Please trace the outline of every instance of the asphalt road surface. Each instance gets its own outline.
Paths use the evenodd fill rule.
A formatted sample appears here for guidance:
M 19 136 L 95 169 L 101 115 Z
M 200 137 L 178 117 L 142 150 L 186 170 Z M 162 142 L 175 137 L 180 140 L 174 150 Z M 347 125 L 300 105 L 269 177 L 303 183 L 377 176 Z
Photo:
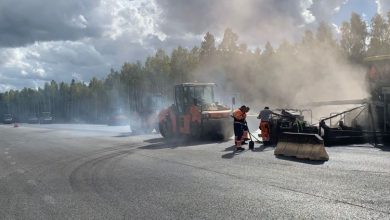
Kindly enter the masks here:
M 348 146 L 327 148 L 330 158 L 329 162 L 321 163 L 300 161 L 288 158 L 275 158 L 272 148 L 260 148 L 258 143 L 254 152 L 247 151 L 237 155 L 232 153 L 232 141 L 217 143 L 202 143 L 166 142 L 157 134 L 151 135 L 129 136 L 128 127 L 116 127 L 85 125 L 22 125 L 17 128 L 5 125 L 0 125 L 0 219 L 390 219 L 390 152 L 385 149 L 378 149 L 367 146 Z

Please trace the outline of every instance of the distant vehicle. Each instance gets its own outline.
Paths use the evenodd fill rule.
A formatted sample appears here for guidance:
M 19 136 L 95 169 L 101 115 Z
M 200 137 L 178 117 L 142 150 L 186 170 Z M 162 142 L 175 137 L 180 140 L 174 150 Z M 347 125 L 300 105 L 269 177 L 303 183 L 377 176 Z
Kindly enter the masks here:
M 40 123 L 43 124 L 49 124 L 53 122 L 53 118 L 50 112 L 42 112 L 41 116 L 39 120 Z
M 28 118 L 28 123 L 31 124 L 35 124 L 39 123 L 39 118 L 35 115 L 30 115 Z
M 6 124 L 10 124 L 14 122 L 14 119 L 12 115 L 10 114 L 4 114 L 3 117 L 3 123 Z

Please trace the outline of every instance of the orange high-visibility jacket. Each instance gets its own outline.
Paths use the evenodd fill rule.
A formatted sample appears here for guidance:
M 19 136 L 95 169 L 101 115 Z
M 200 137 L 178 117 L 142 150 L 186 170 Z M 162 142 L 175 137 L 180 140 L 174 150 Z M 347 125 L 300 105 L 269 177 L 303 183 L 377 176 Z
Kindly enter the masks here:
M 246 113 L 241 111 L 240 109 L 236 109 L 233 113 L 234 121 L 237 122 L 245 122 L 246 117 Z

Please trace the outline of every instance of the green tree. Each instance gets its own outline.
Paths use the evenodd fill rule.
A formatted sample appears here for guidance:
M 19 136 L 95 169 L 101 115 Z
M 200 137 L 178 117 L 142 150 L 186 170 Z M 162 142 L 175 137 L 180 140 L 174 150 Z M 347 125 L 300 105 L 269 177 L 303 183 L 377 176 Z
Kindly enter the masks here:
M 166 54 L 164 50 L 159 49 L 153 57 L 147 57 L 145 64 L 145 72 L 147 79 L 150 83 L 151 87 L 151 92 L 155 94 L 161 94 L 165 96 L 169 95 L 172 90 L 171 88 L 174 83 L 174 78 L 171 73 L 170 64 L 170 57 Z
M 311 46 L 313 45 L 315 40 L 313 32 L 309 30 L 306 30 L 304 33 L 303 39 L 302 40 L 302 44 L 307 46 Z
M 353 40 L 351 30 L 351 26 L 349 22 L 346 22 L 344 21 L 341 26 L 340 31 L 341 29 L 341 36 L 340 45 L 343 51 L 344 51 L 350 58 L 352 54 Z
M 218 47 L 220 52 L 224 55 L 231 54 L 237 52 L 238 48 L 239 48 L 237 44 L 238 39 L 238 35 L 231 30 L 233 29 L 227 28 L 224 33 L 223 39 L 221 43 Z
M 188 50 L 180 46 L 172 51 L 170 63 L 171 69 L 172 78 L 174 79 L 175 84 L 180 83 L 182 83 L 188 81 L 190 72 L 191 71 L 189 61 L 190 63 L 189 55 L 190 57 Z
M 324 22 L 320 22 L 319 26 L 317 30 L 316 38 L 319 42 L 331 44 L 334 44 L 334 42 L 332 30 L 330 25 Z
M 265 46 L 265 48 L 263 52 L 263 56 L 268 57 L 272 56 L 275 52 L 273 47 L 270 42 L 267 42 Z
M 215 41 L 215 39 L 213 35 L 208 32 L 207 32 L 202 42 L 201 41 L 200 54 L 200 58 L 203 60 L 207 60 L 214 56 L 216 52 Z
M 389 52 L 390 47 L 388 39 L 389 29 L 389 25 L 387 21 L 379 14 L 377 14 L 371 19 L 371 23 L 370 42 L 368 48 L 367 54 L 371 56 L 373 55 L 384 54 L 389 54 L 390 50 Z
M 367 29 L 366 23 L 361 19 L 360 15 L 356 14 L 357 13 L 352 13 L 351 17 L 350 22 L 343 22 L 341 30 L 342 34 L 341 45 L 342 49 L 346 52 L 351 59 L 356 62 L 361 62 L 365 55 L 366 49 Z

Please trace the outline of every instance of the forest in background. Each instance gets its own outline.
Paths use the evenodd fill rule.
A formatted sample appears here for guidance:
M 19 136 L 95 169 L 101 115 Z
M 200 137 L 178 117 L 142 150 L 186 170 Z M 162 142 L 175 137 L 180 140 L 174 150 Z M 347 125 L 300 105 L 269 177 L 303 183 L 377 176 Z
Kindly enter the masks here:
M 179 46 L 169 53 L 159 48 L 154 55 L 146 58 L 145 62 L 124 63 L 119 70 L 112 69 L 104 79 L 93 78 L 88 82 L 81 82 L 74 80 L 70 82 L 57 82 L 53 80 L 37 90 L 30 88 L 19 90 L 11 90 L 0 94 L 0 114 L 11 113 L 22 121 L 33 115 L 38 115 L 42 112 L 51 112 L 57 122 L 73 122 L 106 123 L 109 116 L 119 111 L 128 115 L 150 112 L 156 99 L 166 100 L 165 104 L 172 103 L 173 85 L 185 82 L 217 82 L 221 100 L 229 100 L 232 94 L 239 95 L 241 102 L 259 106 L 265 104 L 277 107 L 292 106 L 312 101 L 358 98 L 367 95 L 364 81 L 365 65 L 363 59 L 368 56 L 386 54 L 390 54 L 390 11 L 387 17 L 379 15 L 374 16 L 369 24 L 363 21 L 360 15 L 352 13 L 350 20 L 343 22 L 340 28 L 340 38 L 336 39 L 330 25 L 322 22 L 314 32 L 308 30 L 304 32 L 301 41 L 293 43 L 286 41 L 281 42 L 276 48 L 268 42 L 265 46 L 250 49 L 247 44 L 239 42 L 239 34 L 228 28 L 225 30 L 222 40 L 217 46 L 213 33 L 206 33 L 201 44 L 190 49 Z

